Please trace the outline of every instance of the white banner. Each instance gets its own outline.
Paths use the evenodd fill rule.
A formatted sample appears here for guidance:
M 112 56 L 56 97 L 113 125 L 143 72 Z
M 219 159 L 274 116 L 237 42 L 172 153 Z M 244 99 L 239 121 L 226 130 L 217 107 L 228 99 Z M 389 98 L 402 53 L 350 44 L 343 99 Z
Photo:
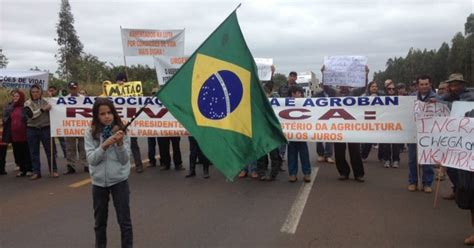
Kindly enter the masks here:
M 262 81 L 267 81 L 271 80 L 272 73 L 271 72 L 271 67 L 273 64 L 273 58 L 254 58 L 255 62 L 257 66 L 258 72 L 258 76 L 261 82 Z
M 428 117 L 417 120 L 418 142 L 418 160 L 419 164 L 439 164 L 448 167 L 474 172 L 474 118 L 460 117 Z
M 333 98 L 273 98 L 269 99 L 274 110 L 282 125 L 283 131 L 289 140 L 298 141 L 358 142 L 363 143 L 416 143 L 416 129 L 413 116 L 413 110 L 415 97 L 355 97 Z M 149 103 L 146 109 L 130 127 L 129 134 L 136 137 L 181 136 L 188 135 L 186 131 L 162 105 L 155 97 L 114 97 L 113 100 L 121 117 L 126 123 L 144 104 Z M 49 99 L 52 106 L 51 115 L 51 136 L 82 136 L 86 128 L 90 126 L 92 114 L 92 107 L 95 97 L 62 97 Z
M 453 101 L 451 112 L 451 117 L 465 117 L 466 112 L 468 112 L 474 109 L 474 102 L 459 101 L 455 101 L 454 103 Z
M 48 89 L 49 72 L 40 71 L 20 70 L 0 69 L 0 88 L 15 89 L 29 89 L 33 85 L 37 84 L 45 91 Z
M 328 85 L 340 86 L 359 87 L 365 87 L 366 77 L 365 67 L 367 64 L 367 57 L 363 56 L 325 56 L 324 59 L 323 84 Z
M 164 85 L 176 72 L 186 61 L 189 57 L 178 57 L 164 56 L 160 56 L 158 57 L 154 57 L 154 63 L 159 85 Z
M 415 97 L 410 96 L 396 97 L 362 97 L 300 98 L 296 99 L 286 98 L 271 98 L 271 104 L 281 123 L 285 134 L 289 140 L 310 141 L 372 143 L 416 143 L 416 128 L 413 116 L 413 112 Z
M 138 116 L 128 130 L 128 134 L 133 137 L 147 137 L 170 136 L 185 136 L 189 134 L 180 124 L 167 110 L 156 97 L 109 97 L 114 103 L 123 122 L 126 123 L 137 113 L 140 108 L 147 104 L 147 108 Z M 86 129 L 90 126 L 92 119 L 92 107 L 96 97 L 60 97 L 58 98 L 50 98 L 49 103 L 53 106 L 50 113 L 51 123 L 51 136 L 56 137 L 79 137 L 84 135 Z
M 184 56 L 184 50 L 185 30 L 159 30 L 137 29 L 121 29 L 122 43 L 124 56 Z

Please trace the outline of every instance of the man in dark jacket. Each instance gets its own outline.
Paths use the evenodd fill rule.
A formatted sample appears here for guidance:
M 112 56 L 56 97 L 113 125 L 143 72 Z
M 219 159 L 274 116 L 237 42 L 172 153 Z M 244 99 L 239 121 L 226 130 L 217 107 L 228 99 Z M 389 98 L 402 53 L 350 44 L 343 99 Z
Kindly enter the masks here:
M 417 191 L 418 180 L 417 159 L 417 144 L 408 144 L 408 161 L 409 173 L 408 178 L 409 184 L 408 189 L 411 193 Z M 431 77 L 427 75 L 422 75 L 417 78 L 417 91 L 410 95 L 417 95 L 417 100 L 425 102 L 428 102 L 437 97 L 436 93 L 433 91 Z M 422 173 L 422 182 L 423 186 L 422 190 L 426 193 L 431 193 L 432 191 L 431 185 L 434 179 L 434 174 L 433 165 L 420 165 Z
M 446 82 L 449 90 L 449 94 L 445 94 L 442 100 L 446 101 L 450 104 L 455 101 L 474 101 L 474 92 L 471 92 L 466 89 L 467 80 L 466 82 L 463 78 L 463 74 L 455 73 L 456 74 L 451 74 Z M 452 192 L 448 194 L 443 196 L 444 199 L 449 200 L 454 200 L 457 189 L 458 179 L 458 170 L 453 168 L 446 168 L 446 172 L 449 178 L 453 185 Z

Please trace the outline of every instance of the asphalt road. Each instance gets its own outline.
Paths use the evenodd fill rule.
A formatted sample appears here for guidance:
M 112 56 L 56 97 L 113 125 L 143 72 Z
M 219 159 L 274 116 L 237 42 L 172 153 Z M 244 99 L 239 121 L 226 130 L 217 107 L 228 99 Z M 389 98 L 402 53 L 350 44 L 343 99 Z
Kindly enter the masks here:
M 444 247 L 465 247 L 462 242 L 471 232 L 469 212 L 458 209 L 454 202 L 440 199 L 439 208 L 433 209 L 434 194 L 407 192 L 407 178 L 406 153 L 402 154 L 401 169 L 386 169 L 374 157 L 374 150 L 366 164 L 366 183 L 358 183 L 353 180 L 341 182 L 336 179 L 338 175 L 334 165 L 316 162 L 315 146 L 311 143 L 310 150 L 315 180 L 310 184 L 288 182 L 286 171 L 280 174 L 276 182 L 261 182 L 246 178 L 229 182 L 218 172 L 211 168 L 211 179 L 203 180 L 201 167 L 197 167 L 198 177 L 185 180 L 186 171 L 161 171 L 157 168 L 147 168 L 143 174 L 132 172 L 130 178 L 132 215 L 135 247 Z M 80 173 L 55 179 L 47 177 L 45 164 L 42 179 L 34 181 L 24 178 L 15 178 L 12 154 L 8 153 L 8 175 L 0 177 L 0 194 L 3 199 L 0 203 L 0 247 L 93 247 L 94 241 L 91 187 L 87 180 L 88 174 Z M 120 247 L 119 229 L 112 204 L 110 205 L 108 231 L 109 247 Z M 182 139 L 181 146 L 186 168 L 189 154 L 187 139 Z M 142 156 L 146 159 L 146 140 L 140 140 Z M 449 182 L 441 182 L 441 192 L 449 191 Z M 59 159 L 60 172 L 65 171 L 65 160 Z M 284 228 L 289 225 L 295 228 L 293 234 Z

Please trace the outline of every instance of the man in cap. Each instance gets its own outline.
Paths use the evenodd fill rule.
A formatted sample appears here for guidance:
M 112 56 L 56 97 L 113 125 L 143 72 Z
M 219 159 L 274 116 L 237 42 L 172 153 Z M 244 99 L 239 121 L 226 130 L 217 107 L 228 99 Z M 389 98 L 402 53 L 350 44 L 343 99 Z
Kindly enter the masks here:
M 474 101 L 474 93 L 467 90 L 466 86 L 468 82 L 464 80 L 463 75 L 459 73 L 455 73 L 450 75 L 447 81 L 446 80 L 447 88 L 449 92 L 445 94 L 443 99 L 449 103 L 456 101 Z M 455 200 L 455 195 L 457 188 L 458 178 L 458 174 L 457 169 L 451 168 L 446 168 L 446 172 L 449 178 L 453 185 L 452 192 L 447 195 L 443 196 L 444 199 L 449 200 Z
M 65 140 L 66 146 L 66 150 L 67 170 L 63 175 L 74 174 L 79 166 L 83 166 L 84 172 L 88 172 L 88 169 L 84 144 L 84 137 L 66 137 Z M 83 96 L 79 92 L 79 86 L 77 82 L 72 81 L 68 83 L 68 88 L 69 94 L 66 96 L 79 97 Z

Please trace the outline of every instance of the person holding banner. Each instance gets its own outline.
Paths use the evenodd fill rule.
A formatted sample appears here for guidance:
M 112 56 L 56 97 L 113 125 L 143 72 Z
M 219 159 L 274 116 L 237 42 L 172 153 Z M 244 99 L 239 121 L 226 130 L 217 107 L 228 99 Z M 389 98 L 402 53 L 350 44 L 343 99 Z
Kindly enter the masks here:
M 297 78 L 297 74 L 295 71 L 291 71 L 288 76 L 288 80 L 286 85 L 282 85 L 278 90 L 278 93 L 279 97 L 285 97 L 283 98 L 290 97 L 291 97 L 289 90 L 291 86 L 295 86 L 299 85 L 296 82 Z M 280 157 L 283 158 L 285 157 L 285 153 L 287 146 L 288 145 L 282 145 L 280 148 Z M 282 171 L 284 171 L 284 169 L 279 170 Z
M 66 137 L 66 150 L 67 166 L 67 170 L 63 175 L 74 174 L 77 168 L 82 167 L 84 168 L 84 172 L 88 172 L 88 167 L 86 163 L 86 156 L 84 146 L 84 137 Z M 77 82 L 69 82 L 68 86 L 69 92 L 68 97 L 72 96 L 73 97 L 80 97 L 84 95 L 79 94 L 79 88 Z
M 310 173 L 311 175 L 311 169 L 310 158 L 308 149 L 307 142 L 301 141 L 290 141 L 288 144 L 288 162 L 289 182 L 293 183 L 297 181 L 298 163 L 298 156 L 299 154 L 302 169 L 304 182 L 310 182 L 311 180 Z M 303 97 L 304 91 L 300 86 L 293 85 L 289 88 L 289 92 L 293 98 L 298 98 Z
M 338 180 L 344 181 L 349 179 L 350 172 L 350 168 L 348 163 L 346 159 L 346 149 L 348 150 L 350 159 L 350 164 L 352 168 L 354 176 L 355 181 L 362 183 L 365 182 L 364 176 L 365 174 L 364 166 L 361 155 L 360 148 L 361 147 L 360 143 L 335 143 L 334 145 L 335 155 L 336 167 L 340 175 Z M 340 86 L 339 92 L 339 96 L 347 96 L 352 95 L 348 86 Z
M 449 103 L 448 105 L 451 106 L 452 102 L 457 101 L 474 101 L 474 92 L 469 92 L 466 88 L 467 81 L 464 80 L 463 75 L 458 73 L 455 73 L 450 75 L 447 81 L 445 81 L 447 85 L 447 91 L 444 96 L 440 99 Z M 451 200 L 455 199 L 456 191 L 457 193 L 458 175 L 458 170 L 453 168 L 446 168 L 446 173 L 453 185 L 452 192 L 442 197 L 447 200 Z
M 132 223 L 130 215 L 130 191 L 128 182 L 128 178 L 130 173 L 130 139 L 124 130 L 124 125 L 112 101 L 106 98 L 97 98 L 94 103 L 92 113 L 93 114 L 91 127 L 85 132 L 85 148 L 90 169 L 90 174 L 92 181 L 92 189 L 94 216 L 95 222 L 94 228 L 95 232 L 95 243 L 96 247 L 107 247 L 107 223 L 108 215 L 109 195 L 112 195 L 113 202 L 121 232 L 121 239 L 122 247 L 133 247 L 133 236 Z
M 49 86 L 48 89 L 48 96 L 51 97 L 58 97 L 59 95 L 59 91 L 57 87 L 55 86 Z M 58 139 L 63 153 L 63 157 L 66 158 L 66 142 L 64 137 L 57 137 L 57 139 Z M 56 143 L 54 140 L 56 138 L 53 138 L 53 152 L 54 156 L 57 156 L 57 152 Z
M 333 148 L 334 144 L 329 142 L 317 142 L 316 144 L 316 148 L 318 156 L 318 162 L 327 162 L 332 164 L 336 162 L 332 159 L 334 147 Z M 322 91 L 316 94 L 315 97 L 335 97 L 336 95 L 336 90 L 332 88 L 333 87 L 327 85 L 321 84 L 322 86 Z
M 209 170 L 210 162 L 204 154 L 200 148 L 199 145 L 194 137 L 190 136 L 189 137 L 189 142 L 190 152 L 189 159 L 190 169 L 189 174 L 184 177 L 187 178 L 191 178 L 196 176 L 195 168 L 197 163 L 198 157 L 200 162 L 203 166 L 203 178 L 206 179 L 210 178 L 209 174 Z
M 417 144 L 408 144 L 408 161 L 409 173 L 408 178 L 409 184 L 408 189 L 411 193 L 417 191 L 418 178 L 417 157 Z M 417 96 L 417 100 L 425 102 L 428 102 L 437 97 L 436 93 L 433 91 L 431 77 L 427 75 L 422 75 L 417 77 L 416 82 L 418 91 L 413 94 Z M 431 185 L 434 179 L 434 174 L 433 165 L 425 164 L 427 165 L 420 165 L 422 173 L 422 180 L 423 188 L 422 188 L 425 193 L 431 193 L 432 191 Z
M 20 172 L 16 175 L 17 177 L 32 176 L 32 170 L 30 154 L 27 139 L 27 126 L 26 128 L 27 119 L 24 107 L 25 97 L 24 93 L 19 90 L 13 90 L 11 94 L 12 96 L 12 101 L 4 108 L 3 119 L 4 132 L 3 133 L 3 141 L 12 144 L 15 162 L 20 168 Z
M 474 228 L 474 172 L 469 171 L 465 170 L 457 170 L 458 175 L 457 181 L 456 202 L 459 208 L 467 210 L 470 210 L 471 216 L 471 224 Z M 465 245 L 474 246 L 474 233 L 464 240 Z M 466 117 L 474 118 L 474 109 L 465 114 Z
M 400 154 L 400 144 L 379 144 L 379 149 L 382 150 L 382 158 L 384 162 L 384 167 L 387 168 L 393 167 L 394 168 L 399 168 Z M 398 95 L 398 93 L 395 84 L 390 79 L 390 81 L 385 87 L 385 91 L 386 96 L 394 96 Z
M 371 81 L 368 85 L 366 89 L 366 92 L 361 96 L 377 96 L 381 95 L 376 81 Z M 366 160 L 368 157 L 374 144 L 370 143 L 363 143 L 361 146 L 361 156 L 363 160 Z
M 51 156 L 51 152 L 50 117 L 49 112 L 52 106 L 47 101 L 42 98 L 43 93 L 41 87 L 37 85 L 32 85 L 29 92 L 31 98 L 24 103 L 27 119 L 27 136 L 33 170 L 33 175 L 31 176 L 31 180 L 35 180 L 41 178 L 40 148 L 40 142 L 42 143 L 47 159 L 50 171 L 52 168 L 52 178 L 58 178 L 56 158 Z

